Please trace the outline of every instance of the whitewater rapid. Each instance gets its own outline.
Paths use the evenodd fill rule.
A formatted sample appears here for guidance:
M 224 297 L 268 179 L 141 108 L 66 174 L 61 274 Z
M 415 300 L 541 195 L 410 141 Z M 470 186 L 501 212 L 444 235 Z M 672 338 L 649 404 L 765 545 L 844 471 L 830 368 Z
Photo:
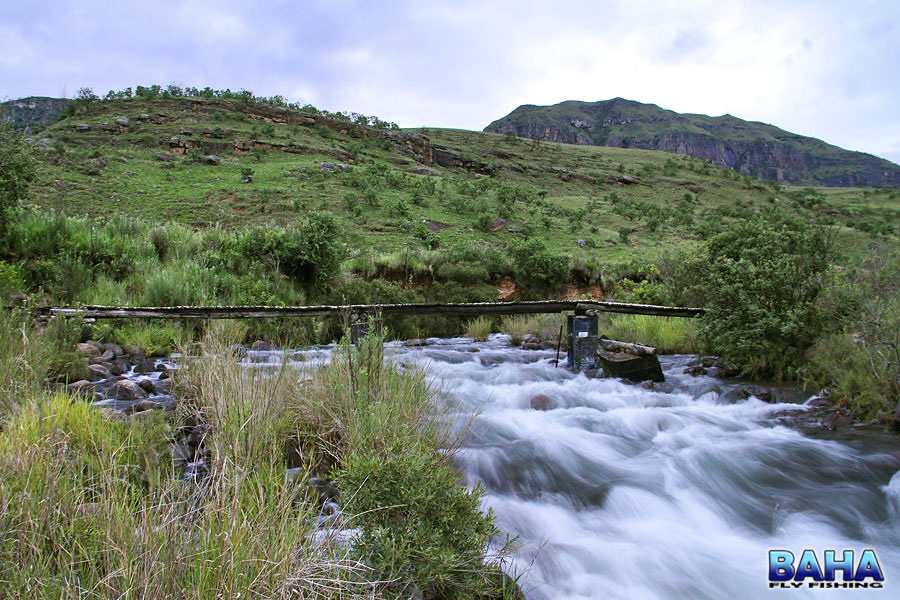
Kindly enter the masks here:
M 469 426 L 455 459 L 469 486 L 484 485 L 483 509 L 494 511 L 499 529 L 517 537 L 514 553 L 503 568 L 518 579 L 529 600 L 555 598 L 694 599 L 801 597 L 900 597 L 900 443 L 886 434 L 827 438 L 781 424 L 807 407 L 793 403 L 771 404 L 727 392 L 737 385 L 681 373 L 691 357 L 661 357 L 667 382 L 655 390 L 607 379 L 593 379 L 554 366 L 554 351 L 527 351 L 509 346 L 507 336 L 493 335 L 488 342 L 475 343 L 463 338 L 435 341 L 423 349 L 388 343 L 385 353 L 396 362 L 425 369 L 457 426 Z M 884 590 L 771 590 L 768 585 L 768 550 L 782 549 L 794 552 L 854 549 L 857 556 L 865 547 L 875 549 L 885 576 Z M 540 394 L 550 399 L 551 410 L 532 409 L 532 398 Z

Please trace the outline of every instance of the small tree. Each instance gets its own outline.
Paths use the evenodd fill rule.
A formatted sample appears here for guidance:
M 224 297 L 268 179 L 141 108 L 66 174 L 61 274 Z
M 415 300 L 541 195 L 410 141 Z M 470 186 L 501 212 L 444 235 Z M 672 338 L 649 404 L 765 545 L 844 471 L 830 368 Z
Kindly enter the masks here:
M 703 320 L 702 334 L 728 361 L 750 373 L 785 376 L 801 362 L 804 351 L 814 342 L 821 319 L 816 304 L 823 287 L 829 256 L 827 237 L 822 229 L 772 210 L 737 223 L 710 239 L 706 245 L 707 260 L 701 277 L 708 310 Z
M 17 206 L 20 201 L 26 197 L 30 186 L 36 176 L 32 147 L 24 141 L 23 136 L 16 132 L 9 123 L 0 123 L 0 240 L 6 241 L 8 222 L 9 210 Z

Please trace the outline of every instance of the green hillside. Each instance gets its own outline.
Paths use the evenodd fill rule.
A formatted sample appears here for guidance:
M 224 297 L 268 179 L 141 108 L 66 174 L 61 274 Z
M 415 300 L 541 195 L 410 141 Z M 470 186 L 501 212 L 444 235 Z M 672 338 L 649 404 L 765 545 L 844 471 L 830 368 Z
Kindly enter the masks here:
M 158 96 L 75 103 L 67 116 L 33 138 L 38 175 L 12 229 L 4 260 L 19 267 L 25 292 L 52 302 L 157 304 L 208 303 L 225 304 L 449 300 L 464 301 L 585 295 L 657 302 L 669 301 L 653 283 L 662 279 L 657 262 L 761 211 L 776 210 L 833 228 L 845 261 L 862 254 L 867 239 L 895 240 L 900 231 L 900 191 L 795 187 L 763 182 L 693 157 L 655 151 L 539 142 L 505 134 L 436 129 L 399 130 L 379 120 L 221 97 L 166 97 Z M 183 290 L 170 282 L 191 280 Z
M 522 137 L 575 144 L 659 150 L 694 156 L 760 179 L 793 183 L 832 186 L 900 187 L 900 166 L 869 154 L 848 151 L 816 139 L 791 133 L 768 124 L 747 121 L 728 115 L 717 117 L 695 114 L 681 114 L 653 105 L 617 98 L 608 101 L 592 102 L 568 101 L 550 106 L 524 105 L 486 127 L 485 131 L 500 133 L 510 132 Z

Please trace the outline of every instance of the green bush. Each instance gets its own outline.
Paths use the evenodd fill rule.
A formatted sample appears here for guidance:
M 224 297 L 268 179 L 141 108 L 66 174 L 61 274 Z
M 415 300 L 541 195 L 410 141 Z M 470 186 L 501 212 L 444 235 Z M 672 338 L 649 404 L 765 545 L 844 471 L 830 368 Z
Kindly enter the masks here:
M 16 264 L 8 264 L 4 261 L 0 260 L 0 307 L 6 302 L 9 295 L 15 293 L 25 291 L 25 282 L 21 268 Z
M 900 296 L 897 292 L 900 287 L 900 251 L 889 252 L 882 248 L 870 248 L 867 262 L 842 284 L 829 287 L 825 305 L 838 319 L 837 332 L 821 337 L 809 352 L 809 361 L 804 371 L 808 384 L 828 389 L 834 398 L 854 410 L 859 417 L 889 420 L 900 399 Z
M 734 224 L 727 230 L 711 238 L 706 245 L 706 259 L 702 279 L 707 311 L 702 321 L 701 336 L 728 361 L 748 372 L 759 375 L 789 376 L 802 361 L 803 353 L 814 341 L 822 321 L 816 306 L 828 266 L 828 251 L 825 232 L 800 220 L 775 211 L 768 211 Z
M 355 515 L 354 522 L 363 532 L 355 548 L 363 562 L 376 570 L 384 580 L 391 581 L 390 590 L 403 595 L 419 595 L 425 598 L 470 598 L 489 591 L 491 586 L 484 576 L 484 555 L 488 540 L 498 532 L 492 524 L 492 515 L 483 516 L 479 510 L 480 487 L 471 491 L 462 486 L 458 476 L 446 457 L 434 449 L 398 447 L 379 456 L 371 453 L 354 452 L 348 456 L 337 478 L 342 490 L 346 490 L 349 498 L 346 509 Z
M 36 169 L 34 164 L 32 147 L 24 141 L 23 136 L 14 130 L 9 122 L 4 121 L 0 123 L 0 240 L 5 240 L 7 234 L 8 210 L 16 206 L 27 195 L 30 185 L 36 176 Z
M 490 275 L 487 269 L 483 264 L 469 263 L 448 263 L 441 264 L 436 273 L 437 278 L 444 281 L 455 281 L 462 284 L 469 284 L 484 283 L 490 280 Z
M 567 257 L 551 253 L 542 240 L 532 238 L 527 240 L 518 240 L 510 244 L 508 248 L 508 253 L 512 262 L 515 266 L 515 272 L 516 282 L 519 290 L 528 296 L 551 297 L 568 282 L 569 269 Z

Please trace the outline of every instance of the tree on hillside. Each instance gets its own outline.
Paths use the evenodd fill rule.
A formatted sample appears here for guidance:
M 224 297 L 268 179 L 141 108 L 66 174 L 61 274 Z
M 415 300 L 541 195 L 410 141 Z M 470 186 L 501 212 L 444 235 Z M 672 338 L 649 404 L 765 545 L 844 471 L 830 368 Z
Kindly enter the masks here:
M 24 141 L 24 136 L 14 131 L 10 123 L 1 123 L 0 128 L 0 240 L 6 240 L 9 214 L 10 209 L 17 206 L 19 202 L 27 196 L 29 187 L 36 176 L 32 147 Z

